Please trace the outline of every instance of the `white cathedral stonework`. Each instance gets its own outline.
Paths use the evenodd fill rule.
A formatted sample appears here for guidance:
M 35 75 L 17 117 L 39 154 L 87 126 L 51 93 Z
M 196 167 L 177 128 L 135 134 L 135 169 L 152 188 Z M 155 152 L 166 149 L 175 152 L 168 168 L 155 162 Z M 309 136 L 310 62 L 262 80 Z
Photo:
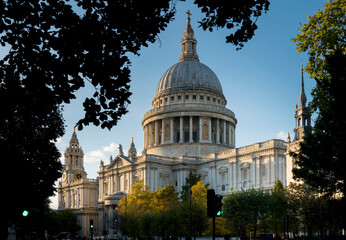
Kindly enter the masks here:
M 306 97 L 304 91 L 303 74 L 301 81 L 300 106 L 296 108 L 296 124 L 294 140 L 286 142 L 282 140 L 274 139 L 242 147 L 236 148 L 235 136 L 237 120 L 231 110 L 226 108 L 227 100 L 223 94 L 222 87 L 215 73 L 208 67 L 200 62 L 196 50 L 196 40 L 188 17 L 187 24 L 182 41 L 182 51 L 178 62 L 167 70 L 160 79 L 152 104 L 153 108 L 145 113 L 142 123 L 144 136 L 144 148 L 141 155 L 138 155 L 133 140 L 126 156 L 119 144 L 119 154 L 106 165 L 101 159 L 97 180 L 87 179 L 83 164 L 83 153 L 81 149 L 75 131 L 65 154 L 65 165 L 61 180 L 58 188 L 59 210 L 72 209 L 77 213 L 79 222 L 82 227 L 81 236 L 89 236 L 89 220 L 93 220 L 95 227 L 95 235 L 119 236 L 117 224 L 119 212 L 118 206 L 119 200 L 131 191 L 131 185 L 137 180 L 142 180 L 154 191 L 168 184 L 172 185 L 179 193 L 191 169 L 193 173 L 200 174 L 205 183 L 217 193 L 223 195 L 230 192 L 230 189 L 237 190 L 252 188 L 272 189 L 276 180 L 280 180 L 285 186 L 292 181 L 292 168 L 295 162 L 289 155 L 289 151 L 297 151 L 305 132 L 311 130 L 311 124 L 310 115 L 306 107 Z

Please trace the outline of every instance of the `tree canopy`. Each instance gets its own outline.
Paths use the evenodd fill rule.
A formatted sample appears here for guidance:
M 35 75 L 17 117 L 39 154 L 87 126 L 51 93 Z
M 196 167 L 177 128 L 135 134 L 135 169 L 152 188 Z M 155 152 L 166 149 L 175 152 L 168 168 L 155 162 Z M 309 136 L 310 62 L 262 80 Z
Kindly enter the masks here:
M 303 179 L 308 184 L 323 193 L 330 195 L 341 193 L 345 196 L 345 169 L 346 155 L 345 151 L 346 141 L 344 137 L 346 131 L 345 122 L 346 116 L 344 110 L 346 83 L 345 79 L 346 71 L 345 63 L 346 61 L 346 0 L 330 0 L 325 5 L 323 10 L 320 10 L 311 17 L 308 17 L 308 22 L 302 25 L 301 33 L 294 38 L 298 52 L 307 52 L 309 56 L 309 60 L 306 70 L 316 81 L 316 86 L 312 91 L 313 98 L 310 106 L 312 111 L 316 112 L 317 116 L 312 133 L 307 135 L 301 145 L 300 152 L 294 154 L 298 168 L 293 170 L 295 177 Z
M 326 68 L 326 61 L 325 57 L 328 55 L 332 55 L 337 51 L 346 52 L 346 10 L 345 6 L 346 2 L 345 0 L 328 0 L 323 9 L 319 10 L 312 16 L 307 16 L 307 23 L 301 23 L 301 29 L 299 29 L 300 33 L 296 37 L 292 39 L 296 44 L 297 50 L 298 53 L 307 52 L 309 56 L 309 60 L 305 69 L 305 70 L 311 77 L 322 81 L 328 79 L 329 75 Z
M 64 0 L 50 1 L 35 0 L 27 2 L 7 1 L 0 1 L 0 45 L 10 47 L 8 54 L 0 61 L 1 79 L 7 79 L 11 76 L 18 82 L 20 87 L 29 91 L 35 96 L 45 91 L 50 104 L 68 103 L 74 98 L 77 90 L 89 83 L 93 86 L 95 90 L 93 95 L 86 98 L 83 104 L 85 115 L 77 124 L 79 129 L 91 123 L 109 129 L 115 125 L 122 115 L 126 113 L 130 94 L 130 61 L 128 57 L 129 53 L 139 55 L 140 47 L 145 47 L 157 39 L 157 35 L 167 27 L 168 23 L 174 19 L 176 2 L 169 0 L 155 0 L 148 2 L 139 0 L 123 1 L 85 1 L 81 0 L 69 1 Z M 235 29 L 235 33 L 230 34 L 227 41 L 240 46 L 245 42 L 252 38 L 257 27 L 256 20 L 261 14 L 269 9 L 269 0 L 254 0 L 238 3 L 231 1 L 206 1 L 196 0 L 195 2 L 205 15 L 200 23 L 204 29 L 216 27 Z M 6 84 L 2 84 L 3 95 L 17 95 L 9 89 Z

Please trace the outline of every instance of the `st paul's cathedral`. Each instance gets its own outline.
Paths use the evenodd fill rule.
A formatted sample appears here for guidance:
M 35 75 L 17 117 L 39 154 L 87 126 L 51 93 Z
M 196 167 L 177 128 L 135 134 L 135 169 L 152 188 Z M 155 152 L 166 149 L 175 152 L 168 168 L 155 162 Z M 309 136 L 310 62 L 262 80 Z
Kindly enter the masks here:
M 292 143 L 289 135 L 287 141 L 274 139 L 241 147 L 236 147 L 236 130 L 237 120 L 234 112 L 227 108 L 227 100 L 223 94 L 221 83 L 215 73 L 207 66 L 200 62 L 196 51 L 197 41 L 188 16 L 187 24 L 181 44 L 182 48 L 179 62 L 170 67 L 162 76 L 157 85 L 156 93 L 152 101 L 152 109 L 146 112 L 142 121 L 144 141 L 144 148 L 139 154 L 132 139 L 129 150 L 125 154 L 120 144 L 118 155 L 110 158 L 110 163 L 106 164 L 101 159 L 97 179 L 88 179 L 84 167 L 83 151 L 80 146 L 77 135 L 74 131 L 65 153 L 65 164 L 58 190 L 58 210 L 71 209 L 77 214 L 79 223 L 82 227 L 81 236 L 89 236 L 89 222 L 93 220 L 96 235 L 101 236 L 106 235 L 110 237 L 118 234 L 116 222 L 119 212 L 118 206 L 119 200 L 131 191 L 131 185 L 137 180 L 142 180 L 153 191 L 168 184 L 172 185 L 179 193 L 190 171 L 200 175 L 206 184 L 218 194 L 223 195 L 229 193 L 230 189 L 237 190 L 252 188 L 272 189 L 276 180 L 280 180 L 285 186 L 292 181 L 292 168 L 294 164 L 293 159 L 288 155 L 289 151 L 297 151 L 306 131 L 311 131 L 311 116 L 306 106 L 306 97 L 304 91 L 303 71 L 301 68 L 301 83 L 299 103 L 295 111 L 295 118 L 296 126 L 294 130 L 295 135 Z

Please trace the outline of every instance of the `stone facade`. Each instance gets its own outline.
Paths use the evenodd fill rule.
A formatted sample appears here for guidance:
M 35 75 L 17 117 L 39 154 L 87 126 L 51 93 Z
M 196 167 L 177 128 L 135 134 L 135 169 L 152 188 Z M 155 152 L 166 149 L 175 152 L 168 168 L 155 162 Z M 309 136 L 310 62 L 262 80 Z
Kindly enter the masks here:
M 98 182 L 94 179 L 88 179 L 87 174 L 84 170 L 84 156 L 83 151 L 79 144 L 76 134 L 74 130 L 69 145 L 65 152 L 65 165 L 62 174 L 61 180 L 58 186 L 58 210 L 71 209 L 77 216 L 78 223 L 82 228 L 79 234 L 86 237 L 90 235 L 89 228 L 90 220 L 94 220 L 94 222 L 98 220 L 97 205 Z M 99 227 L 97 222 L 95 228 Z
M 127 156 L 119 144 L 119 155 L 110 158 L 109 164 L 100 163 L 97 181 L 88 179 L 81 164 L 77 159 L 82 159 L 83 154 L 81 149 L 77 146 L 73 135 L 68 149 L 65 154 L 65 168 L 59 188 L 59 209 L 69 208 L 74 209 L 81 209 L 81 216 L 90 216 L 80 222 L 84 222 L 93 217 L 95 225 L 95 234 L 101 236 L 115 237 L 121 235 L 118 229 L 119 217 L 119 200 L 131 192 L 131 185 L 137 180 L 142 180 L 154 191 L 168 184 L 172 185 L 179 192 L 190 172 L 200 174 L 205 183 L 215 190 L 216 194 L 224 195 L 231 191 L 252 188 L 272 189 L 277 179 L 285 185 L 292 180 L 292 168 L 294 164 L 288 152 L 298 150 L 299 143 L 303 138 L 305 132 L 311 129 L 310 114 L 305 106 L 306 100 L 303 79 L 301 84 L 300 107 L 296 109 L 296 119 L 295 138 L 293 142 L 274 139 L 242 147 L 236 148 L 236 128 L 237 120 L 234 113 L 226 107 L 227 101 L 223 94 L 221 85 L 217 77 L 210 68 L 200 62 L 196 49 L 196 41 L 189 19 L 184 34 L 179 62 L 167 70 L 160 79 L 152 104 L 153 108 L 146 112 L 142 121 L 144 147 L 141 155 L 138 155 L 133 138 Z M 74 179 L 77 173 L 84 177 Z M 83 223 L 83 236 L 87 232 Z M 70 151 L 74 152 L 71 157 Z

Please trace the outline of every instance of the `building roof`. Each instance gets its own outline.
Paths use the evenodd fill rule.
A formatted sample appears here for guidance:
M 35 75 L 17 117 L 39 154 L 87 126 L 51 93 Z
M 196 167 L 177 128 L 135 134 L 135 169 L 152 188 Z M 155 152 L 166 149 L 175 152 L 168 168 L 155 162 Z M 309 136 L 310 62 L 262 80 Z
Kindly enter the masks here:
M 207 66 L 197 61 L 193 60 L 185 60 L 175 64 L 166 71 L 161 78 L 157 86 L 156 94 L 167 92 L 197 91 L 210 92 L 218 94 L 223 95 L 223 91 L 219 80 L 214 72 Z
M 184 37 L 181 42 L 182 48 L 180 57 L 179 62 L 175 64 L 166 71 L 161 78 L 157 86 L 156 92 L 156 96 L 167 93 L 182 92 L 190 91 L 207 92 L 223 95 L 222 87 L 216 75 L 209 67 L 204 64 L 199 62 L 199 58 L 196 49 L 197 41 L 194 36 L 194 32 L 191 26 L 190 21 L 190 13 L 188 12 L 187 24 L 186 28 L 184 32 Z

